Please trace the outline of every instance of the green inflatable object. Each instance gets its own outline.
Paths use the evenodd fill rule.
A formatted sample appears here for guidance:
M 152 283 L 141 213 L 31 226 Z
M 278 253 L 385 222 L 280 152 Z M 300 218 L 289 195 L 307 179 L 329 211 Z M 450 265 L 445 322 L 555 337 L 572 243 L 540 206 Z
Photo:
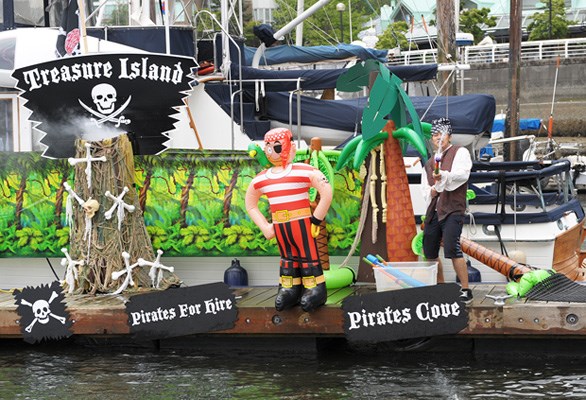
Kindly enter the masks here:
M 411 246 L 413 253 L 419 256 L 423 256 L 423 238 L 424 234 L 421 230 L 412 240 Z
M 356 277 L 355 273 L 353 269 L 349 267 L 342 267 L 330 265 L 330 270 L 323 270 L 325 279 L 326 289 L 337 289 L 345 287 L 355 282 Z
M 506 290 L 508 294 L 520 297 L 524 297 L 534 286 L 547 278 L 552 275 L 556 273 L 554 270 L 550 270 L 540 269 L 524 274 L 518 283 L 512 282 L 506 285 Z

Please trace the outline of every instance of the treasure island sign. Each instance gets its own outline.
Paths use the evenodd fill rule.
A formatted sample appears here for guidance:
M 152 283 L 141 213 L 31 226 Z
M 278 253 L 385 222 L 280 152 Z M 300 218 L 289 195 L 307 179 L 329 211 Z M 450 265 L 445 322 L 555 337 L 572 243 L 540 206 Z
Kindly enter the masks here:
M 40 141 L 47 146 L 44 156 L 52 158 L 64 158 L 71 157 L 75 154 L 74 139 L 99 140 L 125 133 L 134 138 L 134 154 L 157 154 L 166 149 L 164 143 L 169 139 L 166 133 L 174 128 L 176 108 L 184 105 L 182 99 L 190 88 L 191 70 L 197 66 L 193 58 L 154 54 L 99 54 L 64 58 L 19 69 L 12 74 L 18 81 L 17 87 L 22 90 L 21 97 L 27 99 L 26 107 L 32 111 L 30 120 L 38 123 L 37 128 L 46 134 Z

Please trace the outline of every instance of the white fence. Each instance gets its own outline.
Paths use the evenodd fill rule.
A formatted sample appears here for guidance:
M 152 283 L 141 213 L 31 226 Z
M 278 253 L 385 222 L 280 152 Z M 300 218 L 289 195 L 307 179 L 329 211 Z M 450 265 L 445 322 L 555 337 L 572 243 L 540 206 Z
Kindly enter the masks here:
M 586 57 L 586 38 L 539 41 L 522 42 L 521 47 L 521 60 L 540 60 L 556 58 L 558 57 L 563 58 Z M 460 63 L 469 64 L 473 64 L 499 62 L 507 62 L 509 54 L 509 43 L 504 43 L 485 46 L 467 46 L 459 48 L 460 59 Z M 398 56 L 392 57 L 389 61 L 390 65 L 428 64 L 437 62 L 437 49 L 429 49 L 427 50 L 404 51 Z

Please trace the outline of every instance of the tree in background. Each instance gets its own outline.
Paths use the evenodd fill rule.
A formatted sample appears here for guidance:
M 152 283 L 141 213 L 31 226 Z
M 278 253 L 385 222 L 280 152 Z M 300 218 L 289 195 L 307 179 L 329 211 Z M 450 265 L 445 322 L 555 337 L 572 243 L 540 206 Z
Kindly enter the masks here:
M 544 0 L 539 8 L 544 11 L 533 14 L 532 17 L 533 21 L 529 24 L 527 28 L 530 33 L 529 36 L 529 40 L 562 39 L 568 37 L 568 26 L 577 22 L 566 19 L 565 0 Z
M 496 24 L 496 17 L 487 15 L 491 12 L 489 8 L 474 8 L 470 9 L 461 9 L 459 17 L 459 27 L 461 32 L 470 33 L 474 36 L 475 45 L 482 40 L 484 36 L 484 32 L 481 26 L 490 27 L 494 27 Z
M 409 46 L 408 40 L 405 36 L 409 29 L 407 23 L 404 21 L 398 21 L 389 25 L 385 31 L 380 35 L 376 47 L 380 49 L 390 49 L 395 48 L 399 45 L 402 50 L 407 50 Z M 412 47 L 416 44 L 412 43 Z

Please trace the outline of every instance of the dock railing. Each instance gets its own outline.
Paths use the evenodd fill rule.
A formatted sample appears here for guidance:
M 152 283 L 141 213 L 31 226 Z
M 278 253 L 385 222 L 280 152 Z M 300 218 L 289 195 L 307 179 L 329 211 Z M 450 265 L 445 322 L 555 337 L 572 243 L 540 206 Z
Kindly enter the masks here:
M 558 57 L 563 58 L 567 58 L 586 57 L 586 38 L 574 38 L 570 39 L 521 42 L 521 61 L 553 59 Z M 478 46 L 464 46 L 459 49 L 460 63 L 467 64 L 475 64 L 501 62 L 508 62 L 509 43 L 502 43 L 500 44 Z M 423 64 L 436 63 L 437 49 L 426 49 L 424 50 L 402 51 L 400 55 L 392 57 L 387 64 L 391 65 L 402 65 Z

